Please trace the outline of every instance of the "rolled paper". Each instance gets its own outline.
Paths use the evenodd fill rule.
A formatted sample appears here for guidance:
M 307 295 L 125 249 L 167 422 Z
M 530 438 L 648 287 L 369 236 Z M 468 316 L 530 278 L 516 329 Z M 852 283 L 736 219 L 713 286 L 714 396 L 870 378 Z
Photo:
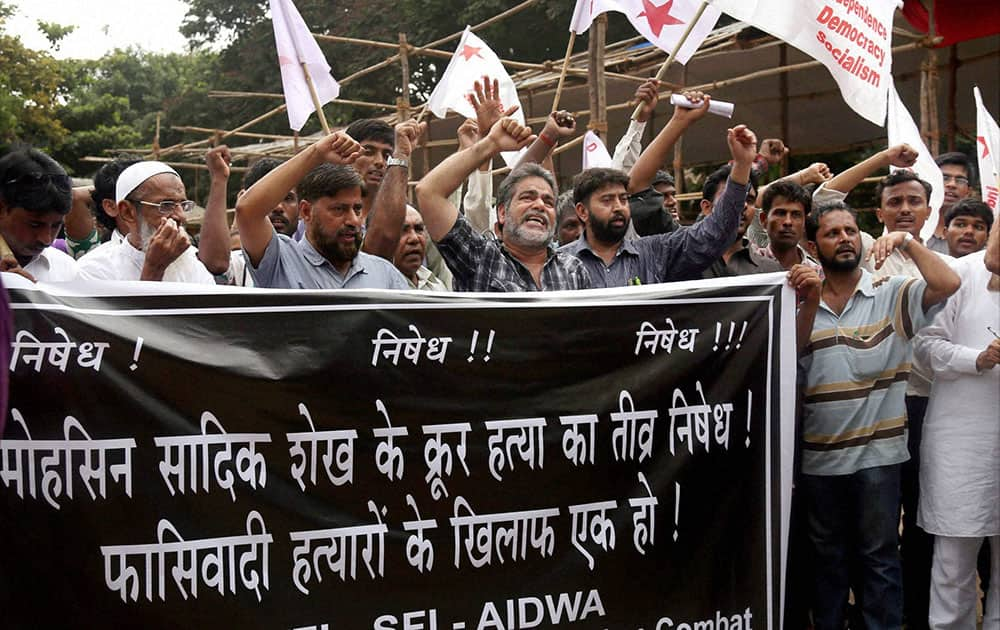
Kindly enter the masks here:
M 722 101 L 717 101 L 713 99 L 710 103 L 708 110 L 709 113 L 731 119 L 734 111 L 734 103 Z M 680 94 L 672 94 L 670 101 L 672 105 L 690 109 L 695 109 L 699 106 Z

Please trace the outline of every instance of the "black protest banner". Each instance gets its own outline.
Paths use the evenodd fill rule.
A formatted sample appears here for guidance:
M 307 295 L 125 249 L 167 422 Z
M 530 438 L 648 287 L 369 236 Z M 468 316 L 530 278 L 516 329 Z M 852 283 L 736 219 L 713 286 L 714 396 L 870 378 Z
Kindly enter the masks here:
M 231 291 L 191 294 L 160 286 L 125 295 L 105 285 L 60 294 L 21 287 L 9 291 L 15 318 L 10 408 L 0 449 L 0 535 L 7 543 L 0 566 L 0 610 L 6 627 L 204 627 L 432 629 L 485 628 L 778 628 L 788 487 L 793 332 L 789 295 L 777 276 L 731 286 L 703 283 L 551 295 L 481 296 L 381 292 Z

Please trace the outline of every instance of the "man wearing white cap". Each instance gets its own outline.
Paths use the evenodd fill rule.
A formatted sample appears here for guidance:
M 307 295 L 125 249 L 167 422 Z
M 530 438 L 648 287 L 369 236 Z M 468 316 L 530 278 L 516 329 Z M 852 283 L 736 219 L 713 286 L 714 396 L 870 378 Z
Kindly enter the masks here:
M 187 200 L 184 184 L 176 171 L 162 162 L 147 161 L 135 164 L 124 170 L 117 180 L 115 192 L 119 215 L 129 226 L 129 232 L 125 240 L 116 245 L 99 248 L 80 259 L 79 265 L 81 277 L 103 280 L 144 280 L 214 284 L 214 278 L 197 257 L 183 226 L 186 221 L 185 215 L 195 204 Z

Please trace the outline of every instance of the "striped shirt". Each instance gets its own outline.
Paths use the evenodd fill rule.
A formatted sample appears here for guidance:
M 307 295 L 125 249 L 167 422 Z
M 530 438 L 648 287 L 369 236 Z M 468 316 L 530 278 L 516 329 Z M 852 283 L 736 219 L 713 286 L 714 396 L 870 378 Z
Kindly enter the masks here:
M 807 348 L 799 362 L 806 377 L 803 414 L 803 472 L 812 475 L 846 475 L 868 468 L 902 463 L 907 460 L 905 394 L 912 361 L 911 338 L 929 322 L 933 312 L 925 314 L 921 304 L 926 284 L 922 279 L 894 276 L 875 281 L 870 273 L 862 269 L 862 277 L 839 317 L 821 300 Z

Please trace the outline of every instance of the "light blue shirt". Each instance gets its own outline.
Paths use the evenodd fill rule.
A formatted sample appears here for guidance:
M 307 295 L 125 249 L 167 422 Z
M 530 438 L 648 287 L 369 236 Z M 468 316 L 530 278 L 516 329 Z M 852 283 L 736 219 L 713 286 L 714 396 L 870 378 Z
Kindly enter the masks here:
M 297 241 L 274 231 L 258 267 L 254 267 L 244 252 L 255 286 L 262 288 L 301 289 L 398 289 L 405 290 L 411 288 L 404 277 L 389 261 L 359 251 L 345 274 L 338 272 L 334 266 L 312 246 L 307 237 Z

